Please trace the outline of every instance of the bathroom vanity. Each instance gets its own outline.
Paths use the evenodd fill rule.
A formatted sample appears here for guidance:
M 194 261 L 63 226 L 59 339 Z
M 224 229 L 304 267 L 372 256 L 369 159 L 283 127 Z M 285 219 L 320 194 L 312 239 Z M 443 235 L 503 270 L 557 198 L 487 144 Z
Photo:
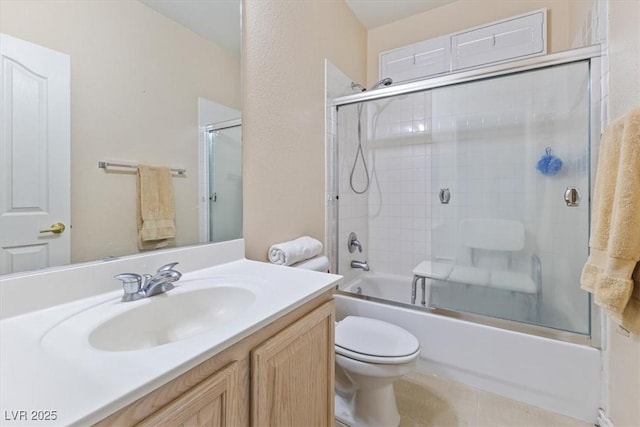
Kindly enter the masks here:
M 334 305 L 332 293 L 339 276 L 239 259 L 229 260 L 229 242 L 221 252 L 228 258 L 216 266 L 209 253 L 204 262 L 213 267 L 199 268 L 192 253 L 177 251 L 170 256 L 188 268 L 170 292 L 131 302 L 121 302 L 122 290 L 115 290 L 7 316 L 4 310 L 0 328 L 1 345 L 0 410 L 2 426 L 33 425 L 40 413 L 49 415 L 45 425 L 225 425 L 229 426 L 332 425 L 334 409 Z M 143 272 L 166 263 L 167 259 L 146 257 L 143 263 L 98 264 L 80 276 L 88 278 L 102 277 L 108 269 L 107 278 L 124 271 Z M 5 278 L 0 285 L 1 297 L 13 296 L 16 306 L 36 303 L 19 300 L 20 290 L 32 285 L 30 296 L 38 291 L 44 278 L 23 277 Z M 59 283 L 62 288 L 78 286 L 78 272 L 65 271 L 43 275 L 50 283 Z M 237 252 L 244 253 L 242 243 L 235 243 Z
M 304 425 L 327 426 L 333 421 L 334 368 L 333 355 L 334 305 L 331 294 L 327 292 L 218 354 L 128 406 L 99 422 L 97 426 L 117 426 L 138 424 L 143 426 L 162 425 L 265 426 Z

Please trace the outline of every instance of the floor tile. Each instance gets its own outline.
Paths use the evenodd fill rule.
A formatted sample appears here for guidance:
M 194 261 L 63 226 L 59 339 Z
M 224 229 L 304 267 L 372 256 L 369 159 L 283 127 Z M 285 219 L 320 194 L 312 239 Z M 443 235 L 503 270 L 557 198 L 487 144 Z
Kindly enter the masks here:
M 418 375 L 412 375 L 395 383 L 397 402 L 402 421 L 401 427 L 448 427 L 467 426 L 472 427 L 476 426 L 477 410 L 477 393 L 471 389 L 450 381 L 441 380 L 435 377 L 426 379 Z
M 550 426 L 557 427 L 586 427 L 592 425 L 575 419 L 551 412 L 529 405 L 486 392 L 479 392 L 478 427 L 546 427 Z
M 398 409 L 401 416 L 400 427 L 588 427 L 593 425 L 551 412 L 462 384 L 430 375 L 413 372 L 394 384 Z M 344 427 L 340 423 L 336 421 L 336 427 Z

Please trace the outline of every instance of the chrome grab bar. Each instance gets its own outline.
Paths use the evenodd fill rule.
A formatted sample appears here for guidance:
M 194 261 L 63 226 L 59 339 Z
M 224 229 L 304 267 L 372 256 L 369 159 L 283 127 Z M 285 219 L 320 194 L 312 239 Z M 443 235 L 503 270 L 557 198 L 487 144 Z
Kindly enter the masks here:
M 421 290 L 422 292 L 421 305 L 426 308 L 426 277 L 422 276 L 415 275 L 412 282 L 411 293 L 411 304 L 415 304 L 417 296 L 417 283 L 420 279 L 421 283 Z

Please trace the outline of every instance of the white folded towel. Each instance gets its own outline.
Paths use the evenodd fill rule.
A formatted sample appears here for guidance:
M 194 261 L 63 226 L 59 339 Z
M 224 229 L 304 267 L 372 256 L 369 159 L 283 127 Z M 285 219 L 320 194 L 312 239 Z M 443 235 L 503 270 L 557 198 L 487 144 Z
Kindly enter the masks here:
M 290 266 L 295 263 L 312 258 L 320 254 L 323 250 L 323 246 L 321 242 L 308 236 L 304 236 L 297 239 L 272 245 L 269 250 L 268 257 L 271 263 Z
M 292 267 L 310 270 L 322 272 L 327 272 L 329 268 L 329 261 L 328 257 L 324 256 L 317 256 L 310 259 L 299 262 L 291 266 Z

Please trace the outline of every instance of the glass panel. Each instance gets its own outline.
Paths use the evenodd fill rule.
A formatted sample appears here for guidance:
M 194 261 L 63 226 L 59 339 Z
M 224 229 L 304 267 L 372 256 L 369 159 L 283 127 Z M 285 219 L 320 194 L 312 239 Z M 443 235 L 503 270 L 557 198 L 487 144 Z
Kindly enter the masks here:
M 432 280 L 430 305 L 556 328 L 585 334 L 589 333 L 589 296 L 579 288 L 581 268 L 587 255 L 589 198 L 589 132 L 588 63 L 582 62 L 433 90 L 432 120 L 434 128 L 431 150 L 431 177 L 433 182 L 431 228 L 432 269 L 442 274 Z M 578 206 L 567 206 L 563 198 L 566 190 L 574 187 L 583 196 Z
M 209 169 L 210 187 L 210 240 L 214 242 L 225 241 L 242 237 L 242 177 L 241 162 L 242 158 L 241 141 L 241 126 L 236 126 L 209 132 L 209 141 L 210 165 Z
M 341 106 L 338 111 L 339 215 L 339 273 L 345 276 L 345 282 L 353 284 L 348 289 L 373 297 L 409 304 L 411 300 L 412 269 L 429 256 L 428 236 L 430 232 L 428 199 L 430 178 L 427 146 L 430 139 L 430 123 L 423 119 L 425 110 L 430 108 L 431 92 L 420 92 L 363 103 L 361 118 L 361 135 L 363 156 L 359 155 L 357 133 L 358 105 Z M 363 247 L 363 252 L 348 253 L 348 235 L 354 231 Z M 351 267 L 351 260 L 367 260 L 370 272 L 363 274 L 361 269 Z
M 411 293 L 414 271 L 425 277 L 426 305 L 540 325 L 589 335 L 589 296 L 579 288 L 579 275 L 588 250 L 589 172 L 589 62 L 581 62 L 338 107 L 338 157 L 336 175 L 339 183 L 338 236 L 338 273 L 345 276 L 344 290 L 386 300 L 421 306 L 422 293 L 418 282 L 415 302 Z M 563 199 L 566 188 L 576 188 L 582 198 L 578 206 L 568 207 Z M 348 235 L 354 231 L 363 250 L 349 251 Z M 367 261 L 370 271 L 350 265 L 354 261 Z
M 335 175 L 338 180 L 337 188 L 339 196 L 337 242 L 338 270 L 348 281 L 363 270 L 351 268 L 349 263 L 353 260 L 366 261 L 370 252 L 368 233 L 369 229 L 369 213 L 368 209 L 369 191 L 371 187 L 371 172 L 369 168 L 371 157 L 367 139 L 367 112 L 368 108 L 366 104 L 356 104 L 339 108 L 337 119 L 338 123 L 338 155 L 336 165 L 337 170 Z M 362 252 L 355 245 L 351 245 L 351 253 L 348 245 L 350 233 L 354 233 Z M 360 138 L 358 134 L 358 123 L 360 123 Z

